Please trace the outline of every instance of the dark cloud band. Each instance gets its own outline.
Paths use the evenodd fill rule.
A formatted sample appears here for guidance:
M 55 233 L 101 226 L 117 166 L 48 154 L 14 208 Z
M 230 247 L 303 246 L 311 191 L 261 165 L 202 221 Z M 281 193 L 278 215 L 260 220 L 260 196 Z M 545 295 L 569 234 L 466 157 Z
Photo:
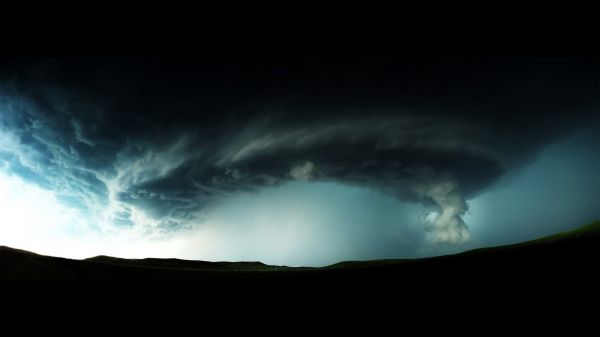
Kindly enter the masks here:
M 461 216 L 467 211 L 466 199 L 485 189 L 506 171 L 525 163 L 547 144 L 597 119 L 598 63 L 592 60 L 411 60 L 343 63 L 319 62 L 260 62 L 145 60 L 2 60 L 0 158 L 5 169 L 53 190 L 64 201 L 101 214 L 106 223 L 130 227 L 144 220 L 159 228 L 175 228 L 191 223 L 212 200 L 232 194 L 291 181 L 331 181 L 372 187 L 405 200 L 435 204 L 440 209 L 430 225 L 437 241 L 461 242 L 469 238 Z

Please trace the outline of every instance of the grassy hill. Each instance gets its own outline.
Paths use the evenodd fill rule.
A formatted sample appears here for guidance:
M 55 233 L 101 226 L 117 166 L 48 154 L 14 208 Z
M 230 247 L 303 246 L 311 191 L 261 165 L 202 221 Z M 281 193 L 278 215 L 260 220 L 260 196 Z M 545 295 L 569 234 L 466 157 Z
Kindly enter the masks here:
M 401 260 L 347 261 L 320 268 L 297 268 L 266 265 L 260 262 L 213 262 L 172 259 L 124 259 L 106 256 L 99 256 L 83 260 L 77 260 L 46 256 L 4 246 L 0 247 L 0 278 L 128 278 L 132 279 L 145 278 L 224 280 L 291 280 L 327 282 L 347 282 L 374 281 L 383 283 L 400 282 L 405 285 L 426 283 L 436 285 L 450 286 L 458 282 L 484 282 L 492 280 L 506 282 L 543 282 L 550 279 L 565 278 L 587 282 L 597 282 L 596 270 L 600 264 L 600 220 L 578 229 L 518 244 L 473 250 L 458 254 L 423 259 Z

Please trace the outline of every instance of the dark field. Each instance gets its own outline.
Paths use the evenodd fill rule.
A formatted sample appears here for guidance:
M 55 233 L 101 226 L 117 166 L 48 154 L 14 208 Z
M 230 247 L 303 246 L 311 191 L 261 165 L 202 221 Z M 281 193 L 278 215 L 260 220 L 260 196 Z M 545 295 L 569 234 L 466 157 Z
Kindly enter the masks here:
M 375 283 L 393 283 L 406 286 L 417 285 L 448 287 L 464 282 L 484 285 L 489 281 L 502 285 L 528 284 L 533 285 L 537 282 L 548 284 L 560 283 L 571 286 L 580 286 L 598 284 L 599 278 L 597 270 L 600 262 L 600 222 L 596 221 L 579 229 L 519 244 L 474 250 L 459 254 L 424 259 L 401 260 L 348 261 L 321 268 L 299 268 L 272 266 L 257 262 L 212 262 L 171 259 L 143 259 L 137 260 L 100 256 L 83 260 L 76 260 L 46 256 L 7 247 L 0 247 L 0 264 L 1 278 L 88 279 L 188 279 L 211 280 L 276 280 L 284 283 L 290 281 L 352 283 L 367 282 L 371 285 Z

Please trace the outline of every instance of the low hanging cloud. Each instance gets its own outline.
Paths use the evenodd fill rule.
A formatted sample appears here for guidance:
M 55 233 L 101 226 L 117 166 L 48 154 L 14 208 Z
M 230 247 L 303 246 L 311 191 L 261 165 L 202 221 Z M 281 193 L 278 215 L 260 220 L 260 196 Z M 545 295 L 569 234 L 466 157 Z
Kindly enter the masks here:
M 466 225 L 461 217 L 465 214 L 468 209 L 467 204 L 463 196 L 460 192 L 458 184 L 452 179 L 448 177 L 443 179 L 433 180 L 429 180 L 425 183 L 415 185 L 415 192 L 422 198 L 433 200 L 439 208 L 439 213 L 433 213 L 434 216 L 428 219 L 429 223 L 429 228 L 433 234 L 433 238 L 435 242 L 443 242 L 460 243 L 468 241 L 471 238 Z
M 2 82 L 0 88 L 0 162 L 4 169 L 55 192 L 58 198 L 93 216 L 101 230 L 114 231 L 134 226 L 143 231 L 168 231 L 187 228 L 199 222 L 207 206 L 242 191 L 255 191 L 290 181 L 333 182 L 376 189 L 404 201 L 425 204 L 438 210 L 425 224 L 435 242 L 459 243 L 469 241 L 469 230 L 462 218 L 469 208 L 466 200 L 486 189 L 503 174 L 528 162 L 545 146 L 596 120 L 598 63 L 584 60 L 450 60 L 381 62 L 331 65 L 311 62 L 282 64 L 215 62 L 188 63 L 164 60 L 143 61 L 129 60 L 2 60 Z

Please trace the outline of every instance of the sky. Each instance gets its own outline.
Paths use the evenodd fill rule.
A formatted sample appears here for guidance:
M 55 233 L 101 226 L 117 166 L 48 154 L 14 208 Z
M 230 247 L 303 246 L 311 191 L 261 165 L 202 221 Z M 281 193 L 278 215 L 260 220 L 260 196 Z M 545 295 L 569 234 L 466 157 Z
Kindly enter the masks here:
M 50 255 L 78 258 L 105 255 L 133 258 L 170 257 L 216 261 L 260 261 L 270 264 L 297 266 L 321 266 L 345 260 L 426 257 L 527 240 L 580 226 L 600 218 L 600 113 L 598 99 L 598 59 L 433 59 L 309 60 L 111 59 L 53 59 L 0 59 L 0 244 Z

